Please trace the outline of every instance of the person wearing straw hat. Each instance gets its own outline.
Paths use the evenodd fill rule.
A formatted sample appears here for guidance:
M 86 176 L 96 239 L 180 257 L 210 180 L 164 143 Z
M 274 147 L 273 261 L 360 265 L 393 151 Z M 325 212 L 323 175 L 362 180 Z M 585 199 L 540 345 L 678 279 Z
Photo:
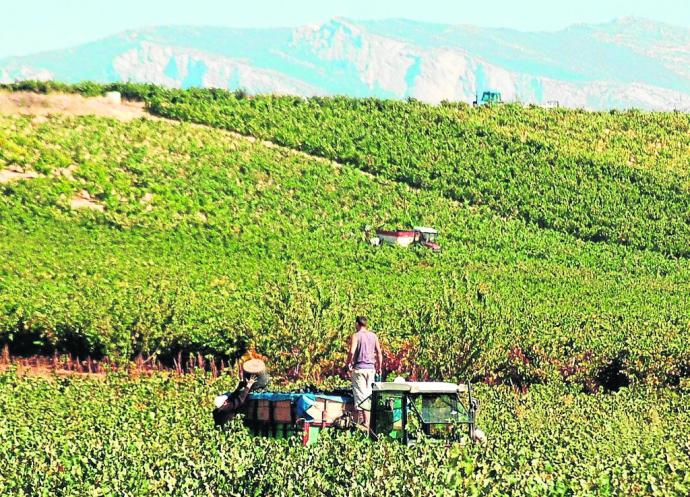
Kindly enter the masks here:
M 234 417 L 242 406 L 246 401 L 248 395 L 254 387 L 259 388 L 263 388 L 269 383 L 269 377 L 267 373 L 265 364 L 261 359 L 249 359 L 240 365 L 240 381 L 234 392 L 225 394 L 217 397 L 214 402 L 215 406 L 213 413 L 214 422 L 216 426 L 222 425 Z
M 368 320 L 363 316 L 357 316 L 355 323 L 356 332 L 352 336 L 346 366 L 351 373 L 355 412 L 355 421 L 368 428 L 370 417 L 370 397 L 372 393 L 372 385 L 375 380 L 375 375 L 381 370 L 383 359 L 378 336 L 367 328 Z
M 237 410 L 245 403 L 247 397 L 256 381 L 256 376 L 252 375 L 248 380 L 241 380 L 233 392 L 216 397 L 215 402 L 215 408 L 213 411 L 214 422 L 216 426 L 221 426 L 230 420 L 237 414 Z

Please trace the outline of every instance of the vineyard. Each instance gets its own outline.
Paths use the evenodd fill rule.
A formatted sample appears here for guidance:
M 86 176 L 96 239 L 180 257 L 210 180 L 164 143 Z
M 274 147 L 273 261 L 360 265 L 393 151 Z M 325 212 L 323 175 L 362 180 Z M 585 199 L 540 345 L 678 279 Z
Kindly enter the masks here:
M 475 110 L 463 105 L 428 106 L 420 103 L 336 98 L 306 100 L 288 97 L 239 98 L 231 93 L 199 90 L 153 97 L 150 102 L 151 112 L 172 118 L 208 124 L 266 138 L 320 156 L 351 164 L 364 170 L 415 187 L 436 191 L 444 196 L 474 206 L 485 205 L 502 217 L 525 219 L 530 224 L 567 233 L 584 240 L 613 242 L 677 256 L 687 256 L 690 239 L 687 175 L 690 152 L 690 120 L 686 114 L 652 115 L 634 112 L 618 116 L 504 106 Z
M 352 315 L 363 311 L 373 317 L 386 344 L 392 370 L 404 362 L 417 376 L 460 377 L 522 385 L 564 379 L 592 390 L 637 381 L 675 385 L 688 374 L 688 262 L 615 244 L 582 243 L 570 236 L 532 227 L 521 220 L 498 218 L 489 208 L 465 206 L 428 191 L 365 175 L 356 169 L 253 143 L 218 130 L 146 120 L 124 123 L 98 118 L 54 118 L 39 123 L 29 117 L 2 117 L 2 162 L 34 170 L 43 177 L 2 185 L 2 225 L 3 291 L 0 299 L 0 337 L 14 352 L 62 352 L 131 358 L 138 355 L 168 357 L 190 352 L 231 360 L 250 344 L 271 355 L 279 370 L 294 379 L 317 379 L 338 372 Z M 435 255 L 422 248 L 406 251 L 370 247 L 362 233 L 365 224 L 390 226 L 424 224 L 443 228 L 444 252 Z M 70 201 L 84 191 L 104 210 L 70 209 Z M 308 361 L 292 353 L 303 349 Z M 58 172 L 72 166 L 68 175 Z
M 474 109 L 459 105 L 332 98 L 308 100 L 206 90 L 176 91 L 141 85 L 66 85 L 29 82 L 7 87 L 12 90 L 69 91 L 93 96 L 117 88 L 125 97 L 142 100 L 158 118 L 124 122 L 98 117 L 0 115 L 0 169 L 24 178 L 0 183 L 0 344 L 14 354 L 65 354 L 124 362 L 139 357 L 171 365 L 190 354 L 209 363 L 230 363 L 252 346 L 268 357 L 276 385 L 339 383 L 354 314 L 367 314 L 384 345 L 384 374 L 477 383 L 481 426 L 489 435 L 489 445 L 469 448 L 425 446 L 410 449 L 356 439 L 331 440 L 307 450 L 291 442 L 255 441 L 237 425 L 225 431 L 214 430 L 208 413 L 213 395 L 232 386 L 229 378 L 213 379 L 201 372 L 189 379 L 160 374 L 133 379 L 120 372 L 92 378 L 27 378 L 10 370 L 0 375 L 0 437 L 10 442 L 0 448 L 0 495 L 319 495 L 499 495 L 687 495 L 690 487 L 690 403 L 690 306 L 689 215 L 690 118 L 685 114 L 601 113 L 505 106 Z M 364 227 L 408 227 L 430 225 L 441 231 L 439 254 L 418 246 L 403 250 L 369 245 Z M 355 494 L 349 486 L 355 454 L 364 459 Z
M 306 450 L 298 442 L 252 438 L 238 422 L 222 430 L 214 429 L 205 408 L 211 401 L 211 392 L 230 387 L 229 382 L 199 375 L 183 380 L 165 376 L 135 379 L 114 375 L 102 379 L 60 378 L 26 378 L 10 372 L 0 375 L 0 435 L 1 495 L 42 495 L 78 496 L 89 495 L 195 496 L 202 495 L 244 496 L 317 495 L 345 496 L 566 495 L 687 495 L 690 490 L 690 406 L 687 398 L 669 391 L 627 390 L 607 396 L 591 396 L 552 386 L 536 386 L 525 396 L 506 388 L 481 387 L 482 422 L 492 437 L 488 446 L 461 447 L 424 444 L 411 448 L 388 442 L 371 443 L 354 434 L 337 434 Z

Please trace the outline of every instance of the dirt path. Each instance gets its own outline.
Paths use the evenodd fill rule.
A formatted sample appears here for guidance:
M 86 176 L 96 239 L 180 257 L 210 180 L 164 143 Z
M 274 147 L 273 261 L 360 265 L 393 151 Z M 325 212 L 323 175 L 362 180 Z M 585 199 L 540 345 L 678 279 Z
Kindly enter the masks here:
M 0 170 L 0 184 L 7 183 L 14 181 L 18 181 L 24 179 L 30 179 L 42 176 L 33 171 L 25 171 L 20 168 L 11 166 L 6 169 Z

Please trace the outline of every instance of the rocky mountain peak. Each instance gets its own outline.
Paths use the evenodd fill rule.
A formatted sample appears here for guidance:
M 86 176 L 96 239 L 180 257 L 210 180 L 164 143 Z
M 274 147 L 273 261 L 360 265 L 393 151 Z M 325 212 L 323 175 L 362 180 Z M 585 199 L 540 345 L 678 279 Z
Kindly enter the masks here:
M 620 18 L 601 25 L 578 25 L 561 31 L 528 33 L 514 30 L 425 23 L 401 19 L 362 21 L 337 17 L 321 23 L 299 27 L 254 30 L 213 27 L 165 26 L 134 30 L 68 50 L 0 60 L 0 81 L 33 78 L 52 78 L 70 82 L 85 80 L 108 81 L 125 80 L 150 82 L 177 87 L 212 86 L 233 89 L 241 87 L 251 92 L 295 93 L 301 95 L 339 94 L 391 98 L 413 97 L 433 103 L 442 100 L 472 101 L 476 94 L 488 89 L 501 92 L 505 99 L 538 104 L 557 102 L 561 105 L 586 108 L 639 107 L 649 109 L 690 108 L 690 30 L 638 18 Z

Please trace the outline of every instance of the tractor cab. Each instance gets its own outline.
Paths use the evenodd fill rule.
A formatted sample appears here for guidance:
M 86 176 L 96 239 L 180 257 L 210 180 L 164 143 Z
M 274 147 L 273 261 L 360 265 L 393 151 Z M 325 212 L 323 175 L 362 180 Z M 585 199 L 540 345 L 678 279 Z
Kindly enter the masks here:
M 371 410 L 371 437 L 375 439 L 386 438 L 397 440 L 407 445 L 414 445 L 422 436 L 443 441 L 461 440 L 465 436 L 474 442 L 484 436 L 475 426 L 475 415 L 478 403 L 472 397 L 470 384 L 457 384 L 441 382 L 416 382 L 396 381 L 394 382 L 377 382 L 373 384 Z
M 492 91 L 484 91 L 480 100 L 478 97 L 473 103 L 475 106 L 480 105 L 495 104 L 502 103 L 502 96 L 500 92 Z
M 440 251 L 440 245 L 436 241 L 438 235 L 438 231 L 432 228 L 426 227 L 414 227 L 415 238 L 416 242 L 434 251 Z

